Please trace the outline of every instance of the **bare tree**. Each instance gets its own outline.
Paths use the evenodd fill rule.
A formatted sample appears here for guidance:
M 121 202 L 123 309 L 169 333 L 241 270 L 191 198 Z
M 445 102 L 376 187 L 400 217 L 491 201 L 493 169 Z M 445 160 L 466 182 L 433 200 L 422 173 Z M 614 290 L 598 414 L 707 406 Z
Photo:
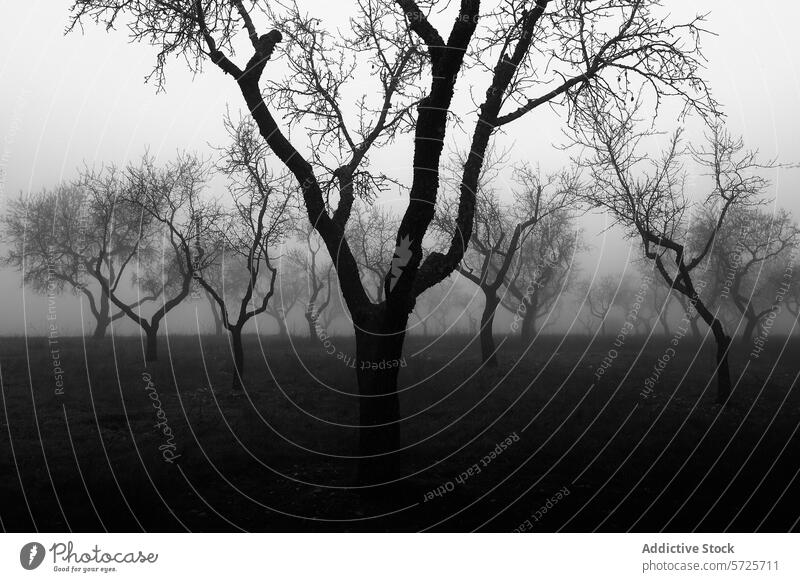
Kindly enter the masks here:
M 222 313 L 215 299 L 207 290 L 203 289 L 202 292 L 205 298 L 208 303 L 214 327 L 214 336 L 222 336 L 225 331 L 222 317 Z M 205 279 L 212 281 L 211 285 L 215 287 L 221 284 L 221 280 L 215 277 L 215 271 L 221 275 L 221 269 L 216 270 L 208 267 L 205 268 L 203 275 Z
M 306 295 L 307 287 L 305 279 L 296 269 L 294 263 L 290 260 L 283 260 L 280 265 L 276 281 L 276 295 L 269 303 L 265 312 L 276 321 L 278 328 L 278 335 L 283 340 L 288 340 L 289 336 L 287 320 L 292 309 L 299 304 Z
M 700 323 L 701 317 L 698 311 L 693 306 L 689 298 L 682 294 L 678 293 L 677 295 L 673 295 L 677 298 L 686 319 L 688 319 L 689 325 L 692 332 L 692 337 L 697 340 L 702 340 L 703 337 L 700 328 Z M 700 291 L 698 293 L 702 298 L 705 294 Z
M 129 207 L 118 206 L 115 213 L 106 212 L 105 200 L 92 195 L 85 188 L 87 177 L 96 174 L 85 169 L 80 180 L 73 184 L 62 184 L 51 190 L 46 190 L 12 201 L 3 225 L 10 247 L 3 262 L 22 271 L 24 283 L 40 293 L 60 293 L 68 286 L 74 294 L 84 294 L 96 323 L 92 338 L 99 339 L 104 337 L 110 324 L 125 316 L 121 310 L 112 315 L 109 299 L 99 284 L 95 287 L 90 284 L 97 281 L 93 268 L 95 261 L 103 255 L 103 267 L 112 279 L 116 278 L 115 269 L 135 244 L 140 243 L 147 221 L 142 220 L 141 213 Z M 163 288 L 154 280 L 148 285 L 149 290 L 131 305 L 135 308 L 159 298 Z M 114 182 L 120 179 L 118 170 L 110 167 L 103 179 Z M 97 235 L 103 232 L 111 233 L 106 238 Z
M 565 209 L 561 208 L 546 216 L 521 245 L 517 268 L 507 284 L 508 293 L 503 295 L 503 306 L 516 316 L 512 328 L 519 327 L 521 340 L 527 344 L 537 332 L 537 321 L 552 311 L 563 294 L 571 290 L 575 283 L 576 270 L 573 264 L 574 258 L 581 248 L 580 235 L 571 216 Z
M 774 288 L 770 284 L 770 271 L 779 263 L 781 271 L 789 255 L 800 239 L 800 232 L 788 211 L 780 209 L 774 214 L 756 208 L 738 207 L 730 210 L 726 221 L 718 231 L 708 258 L 717 280 L 721 282 L 721 297 L 730 299 L 741 317 L 746 321 L 741 336 L 743 342 L 750 342 L 756 329 L 765 318 L 778 309 L 778 302 Z M 695 222 L 693 226 L 701 232 L 700 236 L 714 228 L 714 218 L 707 211 L 702 213 L 702 219 Z M 761 188 L 767 187 L 768 183 L 764 181 Z
M 728 357 L 730 341 L 722 322 L 703 300 L 697 287 L 694 273 L 707 257 L 732 209 L 757 203 L 765 181 L 757 172 L 774 163 L 760 163 L 756 152 L 745 150 L 743 142 L 730 136 L 720 124 L 712 124 L 705 145 L 691 148 L 690 153 L 695 163 L 709 173 L 712 185 L 702 204 L 715 216 L 707 235 L 697 247 L 695 256 L 690 257 L 686 245 L 689 236 L 686 222 L 691 205 L 685 194 L 685 175 L 682 162 L 681 131 L 673 133 L 660 159 L 654 159 L 645 152 L 645 140 L 654 133 L 652 129 L 639 129 L 636 117 L 640 101 L 631 97 L 633 105 L 623 106 L 594 103 L 596 107 L 587 107 L 586 123 L 578 132 L 577 142 L 591 151 L 585 165 L 590 173 L 591 186 L 585 196 L 592 206 L 607 210 L 629 235 L 640 239 L 645 257 L 655 262 L 656 269 L 672 289 L 684 295 L 713 333 L 717 346 L 718 401 L 725 404 L 730 397 L 731 385 Z
M 331 283 L 333 272 L 333 263 L 324 259 L 322 241 L 312 226 L 303 221 L 299 221 L 297 236 L 299 240 L 299 247 L 291 249 L 287 254 L 287 258 L 299 269 L 304 273 L 307 287 L 305 294 L 306 302 L 304 313 L 307 322 L 310 341 L 318 338 L 318 329 L 320 325 L 320 316 L 330 304 L 333 287 Z
M 345 303 L 342 297 L 340 289 L 338 285 L 336 277 L 332 277 L 328 291 L 326 294 L 326 304 L 324 309 L 318 309 L 318 322 L 321 324 L 319 329 L 324 330 L 330 334 L 333 323 L 341 318 L 348 318 L 348 326 L 350 323 L 350 317 Z
M 130 165 L 123 174 L 110 167 L 87 175 L 83 183 L 93 198 L 93 205 L 108 219 L 100 220 L 103 227 L 97 234 L 100 240 L 100 252 L 88 269 L 100 283 L 103 292 L 117 308 L 143 329 L 146 335 L 145 361 L 157 361 L 157 336 L 161 322 L 168 313 L 188 296 L 195 270 L 202 267 L 207 259 L 194 256 L 193 242 L 202 231 L 204 223 L 214 222 L 214 207 L 201 200 L 201 194 L 207 175 L 205 164 L 197 157 L 185 154 L 159 168 L 149 156 L 144 156 L 138 165 Z M 119 286 L 130 278 L 138 294 L 146 293 L 160 297 L 159 306 L 147 317 L 141 312 L 141 299 L 135 302 L 125 298 L 125 289 Z M 132 213 L 140 217 L 138 222 L 127 219 L 120 223 L 132 232 L 126 236 L 121 247 L 111 244 L 118 238 L 115 217 Z
M 636 272 L 626 272 L 622 277 L 614 299 L 615 306 L 626 311 L 626 323 L 631 326 L 630 333 L 647 336 L 652 332 L 653 324 L 659 314 L 653 307 L 652 274 L 643 269 L 637 278 Z
M 429 326 L 431 322 L 432 311 L 430 306 L 431 301 L 426 299 L 428 295 L 424 294 L 418 298 L 415 304 L 413 315 L 416 318 L 419 329 L 418 333 L 424 337 L 428 337 L 430 330 Z
M 603 336 L 607 335 L 606 326 L 606 321 L 609 314 L 614 307 L 618 302 L 618 294 L 622 284 L 622 276 L 619 274 L 609 274 L 603 276 L 596 280 L 584 280 L 577 285 L 577 292 L 580 297 L 584 298 L 584 304 L 587 308 L 589 313 L 593 319 L 599 321 L 601 334 Z
M 181 56 L 194 72 L 207 60 L 233 79 L 270 150 L 286 165 L 301 187 L 309 220 L 320 234 L 334 262 L 340 287 L 356 328 L 357 358 L 362 362 L 395 361 L 401 357 L 407 321 L 417 296 L 452 273 L 461 262 L 471 233 L 477 185 L 486 149 L 495 131 L 548 104 L 574 106 L 585 90 L 616 94 L 613 78 L 627 74 L 650 87 L 657 96 L 676 95 L 698 109 L 715 108 L 699 72 L 704 62 L 698 48 L 704 18 L 699 17 L 673 25 L 655 0 L 609 0 L 572 2 L 507 0 L 497 10 L 481 12 L 480 0 L 462 0 L 457 4 L 405 0 L 357 0 L 349 29 L 328 35 L 318 19 L 303 14 L 294 3 L 273 12 L 242 1 L 72 0 L 72 28 L 90 19 L 111 28 L 124 18 L 134 41 L 152 44 L 158 52 L 153 76 L 162 87 L 167 57 Z M 368 168 L 370 152 L 410 129 L 415 136 L 408 204 L 397 231 L 395 259 L 384 283 L 385 300 L 374 304 L 365 290 L 345 231 L 354 201 L 363 184 L 383 175 Z M 475 93 L 484 96 L 473 117 L 468 158 L 463 167 L 455 235 L 446 251 L 424 254 L 422 244 L 434 215 L 439 187 L 439 166 L 456 84 L 472 64 L 482 71 Z M 392 467 L 386 456 L 399 445 L 398 367 L 359 366 L 360 416 L 361 480 L 374 481 Z M 345 111 L 347 81 L 357 76 L 375 81 L 377 98 L 355 100 L 356 112 Z M 250 41 L 252 54 L 243 66 L 234 62 L 233 46 L 242 30 Z M 455 12 L 450 31 L 443 36 L 430 17 L 434 9 Z M 274 55 L 282 56 L 290 72 L 282 79 L 264 71 Z M 306 133 L 313 151 L 310 158 L 299 151 L 294 136 Z M 293 144 L 272 113 L 279 110 L 293 132 Z M 260 35 L 260 14 L 275 29 Z M 370 75 L 358 75 L 360 66 L 370 67 Z
M 478 337 L 478 328 L 479 314 L 473 308 L 477 302 L 475 293 L 469 291 L 457 282 L 458 286 L 455 290 L 450 293 L 452 297 L 450 302 L 453 308 L 459 312 L 458 319 L 464 320 L 465 330 L 470 337 Z M 469 284 L 471 288 L 473 284 Z
M 354 204 L 352 211 L 352 220 L 349 226 L 347 234 L 353 249 L 355 259 L 360 269 L 363 285 L 372 302 L 381 302 L 385 300 L 385 282 L 392 268 L 392 258 L 395 251 L 395 239 L 399 221 L 389 210 L 375 205 L 366 207 L 362 204 Z
M 448 318 L 450 312 L 450 308 L 453 302 L 448 300 L 449 295 L 454 292 L 452 285 L 445 281 L 429 289 L 419 297 L 415 305 L 414 313 L 422 329 L 422 335 L 427 336 L 432 331 L 441 335 L 446 334 L 449 323 Z
M 476 197 L 475 215 L 470 247 L 459 268 L 459 274 L 479 287 L 484 295 L 484 308 L 480 323 L 480 343 L 483 362 L 488 366 L 498 366 L 493 330 L 495 314 L 502 301 L 504 289 L 520 276 L 524 260 L 519 257 L 519 252 L 527 244 L 535 245 L 530 239 L 538 235 L 539 226 L 544 227 L 544 221 L 563 210 L 574 199 L 578 175 L 568 172 L 542 178 L 537 171 L 525 166 L 517 169 L 514 174 L 519 187 L 513 191 L 513 201 L 504 204 L 495 185 L 504 166 L 505 157 L 501 155 L 489 158 L 484 167 Z M 448 240 L 452 238 L 458 227 L 451 217 L 455 215 L 451 208 L 457 202 L 446 198 L 436 219 L 437 230 Z M 457 163 L 455 167 L 461 167 L 464 163 Z
M 249 320 L 266 311 L 274 294 L 278 270 L 273 263 L 277 256 L 274 247 L 283 241 L 291 230 L 291 218 L 287 208 L 292 191 L 286 184 L 287 180 L 274 177 L 267 164 L 267 146 L 258 135 L 254 122 L 249 118 L 243 118 L 236 122 L 226 115 L 225 124 L 231 143 L 222 149 L 218 168 L 227 177 L 232 198 L 232 207 L 225 218 L 216 222 L 212 236 L 218 243 L 223 279 L 227 269 L 233 269 L 238 274 L 228 279 L 241 283 L 215 287 L 212 280 L 204 278 L 202 269 L 197 271 L 197 280 L 215 300 L 221 312 L 223 325 L 231 335 L 234 370 L 232 389 L 239 389 L 243 386 L 244 362 L 242 331 Z
M 775 296 L 779 298 L 779 305 L 791 315 L 792 319 L 792 329 L 790 333 L 800 333 L 800 329 L 798 329 L 798 319 L 800 316 L 800 263 L 796 262 L 797 247 L 782 268 L 777 268 L 772 270 L 768 277 Z

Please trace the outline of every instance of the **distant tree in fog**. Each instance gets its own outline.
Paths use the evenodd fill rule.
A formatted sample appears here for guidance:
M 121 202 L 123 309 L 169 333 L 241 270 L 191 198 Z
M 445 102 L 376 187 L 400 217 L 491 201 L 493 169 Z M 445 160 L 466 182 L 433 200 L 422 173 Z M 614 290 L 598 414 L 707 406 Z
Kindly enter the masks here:
M 647 278 L 638 278 L 632 274 L 627 274 L 623 281 L 623 287 L 618 298 L 618 306 L 627 311 L 628 321 L 634 327 L 631 331 L 632 335 L 640 335 L 649 336 L 652 332 L 657 313 L 652 307 L 653 294 L 651 289 L 652 285 Z
M 222 319 L 222 314 L 218 304 L 212 295 L 195 280 L 191 294 L 193 299 L 199 299 L 200 295 L 204 297 L 209 306 L 215 336 L 221 336 L 226 332 Z M 222 288 L 223 283 L 223 272 L 220 264 L 206 265 L 203 271 L 203 278 L 210 283 L 211 287 Z
M 538 323 L 542 317 L 553 314 L 553 310 L 560 299 L 575 286 L 577 269 L 574 260 L 581 248 L 580 234 L 571 214 L 565 209 L 559 209 L 542 219 L 540 223 L 526 239 L 521 246 L 516 266 L 506 285 L 508 293 L 503 293 L 503 306 L 516 316 L 512 328 L 519 327 L 521 340 L 527 344 L 538 331 Z
M 328 295 L 326 293 L 326 300 L 331 297 L 324 310 L 319 311 L 319 320 L 323 326 L 320 326 L 330 334 L 335 333 L 332 329 L 333 323 L 340 319 L 346 319 L 348 327 L 351 327 L 351 319 L 345 302 L 343 299 L 336 277 L 332 277 Z
M 156 361 L 158 356 L 157 341 L 160 324 L 169 311 L 178 306 L 189 294 L 195 273 L 210 261 L 211 255 L 197 255 L 194 244 L 214 222 L 217 214 L 215 205 L 204 200 L 202 194 L 208 174 L 206 164 L 195 156 L 181 153 L 177 158 L 159 166 L 146 154 L 138 164 L 131 164 L 121 173 L 111 167 L 87 174 L 82 182 L 90 193 L 99 212 L 110 218 L 100 221 L 104 226 L 99 232 L 101 252 L 89 269 L 98 280 L 104 292 L 115 306 L 143 329 L 146 335 L 145 361 Z M 115 217 L 121 214 L 139 216 L 139 221 L 125 220 L 131 236 L 125 236 L 122 243 L 116 242 L 119 233 Z M 143 314 L 139 297 L 143 291 L 161 299 L 149 316 Z M 133 301 L 120 285 L 129 276 L 138 299 Z
M 429 289 L 418 298 L 413 313 L 418 321 L 423 336 L 428 336 L 431 331 L 441 335 L 446 333 L 447 329 L 451 322 L 449 320 L 450 311 L 453 306 L 451 301 L 448 300 L 450 295 L 453 291 L 452 286 L 445 281 Z
M 576 141 L 589 151 L 584 163 L 590 174 L 591 187 L 586 190 L 586 199 L 591 206 L 604 209 L 632 236 L 641 240 L 644 256 L 654 262 L 656 269 L 672 289 L 684 295 L 713 333 L 717 346 L 718 402 L 728 402 L 731 389 L 728 355 L 730 340 L 721 320 L 702 299 L 696 275 L 698 269 L 708 257 L 731 212 L 757 203 L 767 181 L 760 172 L 772 162 L 760 162 L 756 152 L 746 150 L 741 139 L 734 138 L 718 123 L 711 125 L 705 145 L 689 148 L 692 161 L 709 174 L 711 184 L 709 193 L 704 196 L 703 204 L 713 217 L 710 229 L 690 257 L 686 244 L 689 238 L 687 221 L 692 206 L 685 193 L 686 185 L 680 129 L 672 134 L 667 147 L 658 158 L 646 153 L 646 141 L 654 132 L 650 129 L 641 129 L 637 117 L 640 101 L 631 96 L 632 104 L 621 101 L 603 103 L 595 99 L 583 111 L 587 113 L 580 121 Z
M 108 168 L 102 177 L 87 168 L 83 170 L 81 179 L 72 184 L 66 183 L 11 201 L 2 225 L 9 248 L 4 263 L 23 272 L 23 283 L 43 294 L 58 294 L 69 288 L 73 293 L 85 296 L 96 323 L 92 338 L 97 339 L 104 337 L 110 324 L 125 316 L 121 310 L 112 314 L 108 294 L 103 292 L 95 271 L 96 262 L 101 259 L 101 269 L 113 281 L 131 282 L 124 269 L 125 261 L 132 252 L 141 251 L 141 255 L 146 255 L 146 233 L 149 223 L 140 210 L 121 201 L 111 208 L 108 199 L 91 189 L 95 181 L 105 181 L 117 195 L 121 193 L 123 177 L 117 168 Z M 132 306 L 136 308 L 159 297 L 164 290 L 158 279 L 150 279 Z
M 354 256 L 360 270 L 362 282 L 365 290 L 373 302 L 382 302 L 385 298 L 385 282 L 392 269 L 392 257 L 395 252 L 395 240 L 399 219 L 391 213 L 391 210 L 377 206 L 368 206 L 356 203 L 353 208 L 347 234 L 352 246 Z
M 476 312 L 477 303 L 480 301 L 476 299 L 477 293 L 459 286 L 459 288 L 452 292 L 451 302 L 454 309 L 458 314 L 458 318 L 465 321 L 466 333 L 471 336 L 477 337 L 478 333 L 479 311 Z M 470 284 L 473 290 L 475 288 Z
M 800 318 L 800 263 L 796 261 L 796 256 L 795 260 L 786 264 L 784 270 L 774 269 L 770 275 L 771 284 L 777 295 L 778 290 L 784 289 L 785 293 L 780 304 L 792 317 L 791 325 L 793 329 L 790 333 L 800 333 L 800 323 L 797 318 Z
M 788 211 L 779 208 L 775 213 L 751 207 L 737 207 L 730 211 L 726 220 L 716 234 L 715 242 L 707 257 L 709 268 L 720 283 L 720 296 L 732 302 L 740 318 L 745 320 L 741 337 L 744 342 L 749 342 L 760 324 L 772 313 L 778 310 L 779 297 L 770 275 L 775 270 L 783 272 L 790 258 L 790 254 L 800 240 L 800 232 Z M 699 238 L 708 237 L 707 233 L 715 226 L 715 217 L 705 209 L 692 226 Z M 768 185 L 765 180 L 762 189 Z
M 223 325 L 230 333 L 234 368 L 232 388 L 239 389 L 243 386 L 244 358 L 242 331 L 248 321 L 266 311 L 276 291 L 277 268 L 274 263 L 278 253 L 276 248 L 291 231 L 292 219 L 287 207 L 293 192 L 285 178 L 274 176 L 268 165 L 268 148 L 257 132 L 254 122 L 248 117 L 235 122 L 226 115 L 225 126 L 231 142 L 222 148 L 217 168 L 227 178 L 233 206 L 225 213 L 215 220 L 210 232 L 211 244 L 223 273 L 222 281 L 231 281 L 231 285 L 215 286 L 214 279 L 205 279 L 202 268 L 196 271 L 196 279 L 215 300 L 221 312 Z M 234 271 L 226 276 L 228 269 Z
M 592 319 L 587 320 L 587 329 L 591 321 L 599 322 L 601 335 L 607 335 L 606 324 L 607 318 L 612 309 L 618 304 L 618 295 L 622 285 L 622 274 L 607 274 L 595 279 L 586 279 L 577 284 L 576 293 L 584 302 L 585 307 Z
M 736 325 L 736 319 L 730 305 L 724 301 L 723 292 L 725 279 L 717 269 L 711 268 L 709 261 L 705 261 L 694 275 L 695 289 L 708 311 L 713 312 L 723 325 L 723 329 L 727 330 Z M 701 207 L 696 207 L 691 214 L 685 237 L 684 246 L 687 254 L 697 255 L 702 253 L 708 240 L 709 231 L 705 228 L 697 228 L 697 224 L 701 222 L 704 211 Z M 683 313 L 682 319 L 684 326 L 687 320 L 693 337 L 702 341 L 704 334 L 699 325 L 703 320 L 698 310 L 694 308 L 691 299 L 682 293 L 671 291 L 672 296 L 676 298 L 681 306 Z
M 313 341 L 318 338 L 321 325 L 320 316 L 327 308 L 331 301 L 333 288 L 332 282 L 333 270 L 333 262 L 327 259 L 322 242 L 315 230 L 307 221 L 298 219 L 297 235 L 299 246 L 288 251 L 287 258 L 304 276 L 306 301 L 304 313 L 308 328 L 309 338 Z
M 288 340 L 289 334 L 287 323 L 289 315 L 293 308 L 301 302 L 307 293 L 307 284 L 304 274 L 299 271 L 294 263 L 285 256 L 279 266 L 275 286 L 276 290 L 274 296 L 267 306 L 265 313 L 274 319 L 278 326 L 278 335 L 283 340 Z
M 407 322 L 417 297 L 456 271 L 472 238 L 473 210 L 482 163 L 493 134 L 533 111 L 552 106 L 572 116 L 584 92 L 616 95 L 622 74 L 632 83 L 644 83 L 657 97 L 675 96 L 697 110 L 716 109 L 701 75 L 703 16 L 675 22 L 656 0 L 608 0 L 568 2 L 510 2 L 489 9 L 476 0 L 454 3 L 405 0 L 363 0 L 347 5 L 354 12 L 347 25 L 331 33 L 294 3 L 272 3 L 268 9 L 246 2 L 165 2 L 161 0 L 72 0 L 72 29 L 91 21 L 112 29 L 124 23 L 133 41 L 154 46 L 157 60 L 152 77 L 162 87 L 166 63 L 178 56 L 195 73 L 212 62 L 238 88 L 268 147 L 296 178 L 311 223 L 323 239 L 336 268 L 340 289 L 356 328 L 357 359 L 364 362 L 391 361 L 401 358 Z M 370 168 L 370 154 L 391 142 L 400 132 L 414 132 L 414 155 L 391 163 L 411 174 L 407 205 L 395 237 L 396 258 L 384 283 L 383 302 L 373 302 L 364 287 L 346 228 L 357 195 L 358 176 L 382 174 Z M 360 413 L 361 480 L 380 481 L 392 464 L 386 453 L 399 448 L 398 368 L 357 369 Z M 458 119 L 471 140 L 460 181 L 455 234 L 443 252 L 424 253 L 423 244 L 436 209 L 441 153 L 453 119 Z M 464 116 L 453 110 L 457 85 L 462 94 L 474 94 L 478 102 Z M 252 50 L 240 63 L 233 49 L 244 35 Z M 375 83 L 362 98 L 351 90 L 351 79 Z M 441 34 L 435 24 L 441 11 L 450 12 L 448 29 Z M 290 71 L 281 79 L 269 60 L 282 60 Z M 475 71 L 473 87 L 469 87 L 469 71 Z
M 536 243 L 560 245 L 567 240 L 559 234 L 557 214 L 561 214 L 574 199 L 578 184 L 576 174 L 568 172 L 542 177 L 539 172 L 526 166 L 517 168 L 514 172 L 515 187 L 510 200 L 504 202 L 499 186 L 501 173 L 506 167 L 505 155 L 490 156 L 484 165 L 476 196 L 474 225 L 468 250 L 458 268 L 459 274 L 479 287 L 484 295 L 484 306 L 479 331 L 482 360 L 488 366 L 498 366 L 493 330 L 495 314 L 502 301 L 504 290 L 522 275 L 523 266 L 530 268 L 529 257 L 519 257 L 520 250 L 528 247 L 533 253 L 548 256 L 554 248 L 538 248 Z M 445 240 L 450 240 L 458 228 L 452 219 L 457 202 L 451 198 L 446 198 L 435 220 L 436 227 Z M 548 241 L 547 233 L 538 231 L 551 227 L 554 240 Z M 457 157 L 455 167 L 460 168 L 464 163 Z M 520 291 L 521 301 L 526 291 Z

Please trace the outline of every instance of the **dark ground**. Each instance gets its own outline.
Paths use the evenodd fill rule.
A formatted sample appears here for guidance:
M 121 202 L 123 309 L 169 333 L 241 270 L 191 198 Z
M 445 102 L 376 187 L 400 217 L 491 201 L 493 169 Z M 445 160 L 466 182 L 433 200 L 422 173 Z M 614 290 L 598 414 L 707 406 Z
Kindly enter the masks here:
M 477 347 L 465 338 L 448 338 L 430 345 L 421 338 L 409 338 L 402 375 L 403 441 L 407 446 L 394 463 L 400 479 L 390 487 L 354 490 L 356 431 L 356 425 L 355 371 L 304 339 L 291 346 L 272 338 L 247 338 L 247 393 L 231 392 L 226 338 L 162 337 L 160 362 L 148 366 L 180 456 L 174 464 L 165 463 L 158 448 L 166 439 L 155 429 L 156 411 L 146 391 L 138 337 L 98 341 L 61 337 L 58 344 L 65 381 L 64 395 L 58 396 L 46 339 L 0 339 L 3 407 L 0 416 L 0 521 L 8 531 L 228 531 L 349 531 L 468 530 L 509 531 L 522 526 L 531 531 L 782 531 L 799 528 L 800 504 L 797 374 L 800 370 L 800 342 L 775 336 L 759 359 L 748 360 L 749 347 L 737 347 L 731 359 L 735 379 L 745 370 L 728 411 L 716 406 L 712 348 L 684 339 L 648 399 L 641 395 L 643 384 L 668 342 L 658 337 L 642 350 L 642 342 L 629 339 L 600 382 L 593 385 L 595 369 L 612 346 L 612 339 L 542 337 L 525 353 L 510 340 L 500 348 L 501 366 L 495 373 L 479 370 Z M 512 432 L 521 437 L 486 465 L 480 461 Z M 336 352 L 353 353 L 347 339 L 334 338 Z M 477 463 L 482 470 L 457 483 L 455 478 Z M 444 494 L 425 501 L 426 493 L 443 486 Z M 553 497 L 547 512 L 535 513 Z

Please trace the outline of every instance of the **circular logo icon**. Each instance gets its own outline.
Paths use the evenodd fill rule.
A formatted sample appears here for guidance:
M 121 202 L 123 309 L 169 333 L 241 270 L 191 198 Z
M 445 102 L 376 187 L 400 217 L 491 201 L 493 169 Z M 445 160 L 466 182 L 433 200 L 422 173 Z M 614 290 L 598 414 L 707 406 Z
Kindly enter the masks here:
M 32 570 L 41 565 L 45 557 L 45 549 L 43 545 L 37 542 L 30 542 L 23 546 L 20 552 L 20 562 L 23 568 L 27 570 Z

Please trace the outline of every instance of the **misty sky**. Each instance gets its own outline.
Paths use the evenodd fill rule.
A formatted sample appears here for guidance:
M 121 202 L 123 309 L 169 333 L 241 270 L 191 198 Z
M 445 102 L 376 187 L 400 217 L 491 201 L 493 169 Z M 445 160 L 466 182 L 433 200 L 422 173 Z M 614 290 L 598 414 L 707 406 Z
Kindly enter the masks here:
M 88 26 L 83 34 L 62 35 L 68 20 L 68 2 L 47 0 L 0 0 L 0 19 L 4 31 L 0 38 L 0 211 L 4 211 L 7 198 L 75 177 L 75 170 L 81 163 L 116 162 L 122 164 L 141 155 L 146 147 L 160 158 L 184 148 L 207 152 L 207 143 L 222 144 L 225 138 L 221 120 L 227 104 L 237 111 L 242 100 L 233 82 L 212 66 L 194 78 L 179 61 L 169 64 L 166 93 L 156 93 L 156 87 L 142 82 L 152 68 L 154 51 L 145 45 L 128 45 L 124 30 L 108 34 L 100 27 Z M 789 2 L 714 1 L 673 3 L 676 11 L 711 11 L 709 27 L 719 36 L 706 38 L 704 50 L 709 62 L 707 76 L 716 97 L 723 105 L 732 131 L 743 135 L 747 146 L 787 163 L 800 162 L 800 144 L 797 105 L 800 95 L 800 53 L 797 49 L 796 26 L 800 8 Z M 547 108 L 532 114 L 512 130 L 513 158 L 553 169 L 563 163 L 563 155 L 551 146 L 560 139 L 558 118 Z M 2 333 L 22 333 L 26 320 L 28 331 L 42 330 L 44 299 L 20 288 L 19 275 L 5 269 L 0 277 Z M 594 248 L 580 260 L 585 273 L 623 269 L 625 257 L 638 254 L 613 230 L 605 232 L 601 215 L 582 218 L 586 242 Z M 800 217 L 800 170 L 777 170 L 772 173 L 776 203 Z M 410 174 L 410 157 L 396 152 L 410 152 L 411 137 L 403 138 L 390 152 L 374 155 L 375 164 L 393 175 Z M 324 21 L 341 22 L 343 2 L 299 2 Z M 63 325 L 77 325 L 77 309 Z

